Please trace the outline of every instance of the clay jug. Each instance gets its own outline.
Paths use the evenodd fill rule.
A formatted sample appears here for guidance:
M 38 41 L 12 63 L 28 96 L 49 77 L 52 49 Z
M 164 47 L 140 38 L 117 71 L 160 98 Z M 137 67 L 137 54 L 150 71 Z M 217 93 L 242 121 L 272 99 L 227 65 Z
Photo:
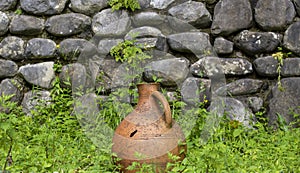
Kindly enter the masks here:
M 138 84 L 138 93 L 139 95 L 138 102 L 134 110 L 128 115 L 123 120 L 116 129 L 113 138 L 112 152 L 115 153 L 120 160 L 116 163 L 121 165 L 121 172 L 130 173 L 136 172 L 136 170 L 132 171 L 125 169 L 134 162 L 152 164 L 155 168 L 156 172 L 165 172 L 167 163 L 173 161 L 168 157 L 168 153 L 179 156 L 181 161 L 185 156 L 186 150 L 185 139 L 184 135 L 179 125 L 172 119 L 170 107 L 167 100 L 159 91 L 159 84 L 157 83 Z

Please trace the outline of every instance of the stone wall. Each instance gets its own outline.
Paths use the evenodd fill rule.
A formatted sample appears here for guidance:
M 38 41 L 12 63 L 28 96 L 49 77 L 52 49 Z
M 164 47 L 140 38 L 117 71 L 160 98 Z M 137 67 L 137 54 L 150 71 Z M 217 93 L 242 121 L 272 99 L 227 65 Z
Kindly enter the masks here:
M 61 82 L 71 78 L 73 88 L 83 85 L 102 88 L 102 94 L 106 94 L 118 87 L 125 86 L 122 65 L 109 56 L 110 48 L 125 39 L 131 39 L 132 35 L 138 33 L 137 41 L 154 57 L 145 64 L 144 80 L 151 82 L 154 75 L 161 79 L 161 84 L 172 94 L 175 90 L 179 91 L 182 100 L 190 104 L 205 99 L 212 100 L 214 95 L 226 92 L 225 106 L 230 118 L 242 121 L 246 124 L 249 118 L 256 119 L 253 114 L 266 108 L 270 124 L 276 124 L 277 113 L 281 114 L 288 123 L 294 120 L 293 115 L 300 113 L 300 20 L 300 0 L 200 0 L 196 1 L 174 0 L 140 0 L 141 9 L 133 12 L 125 10 L 112 11 L 105 0 L 62 0 L 58 1 L 42 0 L 1 0 L 0 5 L 0 93 L 7 95 L 14 94 L 11 100 L 24 105 L 24 111 L 28 112 L 36 103 L 35 99 L 37 95 L 44 100 L 49 99 L 49 91 L 56 76 L 60 76 Z M 63 64 L 61 72 L 54 71 L 53 67 L 59 62 Z M 103 80 L 99 82 L 91 81 L 88 76 L 100 76 Z M 273 57 L 274 53 L 285 56 L 282 63 Z M 43 90 L 32 93 L 33 86 L 38 86 Z M 278 74 L 282 82 L 278 83 Z

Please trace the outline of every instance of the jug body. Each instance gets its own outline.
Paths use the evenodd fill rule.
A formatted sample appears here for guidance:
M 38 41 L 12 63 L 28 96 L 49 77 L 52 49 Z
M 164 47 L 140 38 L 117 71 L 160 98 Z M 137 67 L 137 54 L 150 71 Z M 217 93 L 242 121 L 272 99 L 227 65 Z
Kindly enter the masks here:
M 136 108 L 128 115 L 123 120 L 116 129 L 113 138 L 112 152 L 115 153 L 120 160 L 116 163 L 122 166 L 121 172 L 132 173 L 136 172 L 125 169 L 134 162 L 150 164 L 154 166 L 157 172 L 164 172 L 165 169 L 168 162 L 172 162 L 169 157 L 169 154 L 180 156 L 181 161 L 185 156 L 186 151 L 185 138 L 180 126 L 172 119 L 170 107 L 166 99 L 159 91 L 159 83 L 153 83 L 149 84 L 138 84 L 139 99 Z

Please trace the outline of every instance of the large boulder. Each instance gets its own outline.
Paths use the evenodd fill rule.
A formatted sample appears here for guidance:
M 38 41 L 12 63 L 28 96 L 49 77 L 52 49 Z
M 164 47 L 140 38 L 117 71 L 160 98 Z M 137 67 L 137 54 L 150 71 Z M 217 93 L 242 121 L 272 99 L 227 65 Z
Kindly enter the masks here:
M 284 34 L 283 43 L 284 47 L 296 54 L 300 56 L 300 46 L 299 48 L 300 40 L 300 22 L 296 22 L 292 24 L 291 24 L 287 29 Z
M 24 58 L 24 54 L 25 50 L 24 48 L 25 43 L 23 39 L 19 37 L 13 36 L 7 36 L 9 37 L 5 37 L 0 43 L 0 57 L 2 57 L 9 60 L 20 60 Z
M 253 19 L 252 15 L 253 17 L 251 6 L 249 0 L 234 0 L 236 1 L 228 0 L 222 0 L 217 3 L 214 10 L 213 20 L 212 24 L 211 29 L 212 34 L 226 36 L 238 31 L 245 29 L 246 29 L 252 26 Z
M 61 13 L 63 11 L 68 0 L 20 0 L 20 4 L 22 9 L 28 13 L 38 15 L 52 15 Z
M 300 113 L 300 78 L 298 77 L 292 77 L 290 78 L 285 78 L 281 80 L 281 87 L 283 87 L 283 90 L 279 88 L 278 84 L 272 88 L 271 96 L 269 101 L 268 110 L 269 110 L 267 116 L 269 120 L 269 125 L 276 127 L 279 125 L 281 120 L 285 121 L 286 124 L 289 124 L 298 121 L 298 124 L 294 124 L 293 126 L 296 127 L 300 127 L 300 117 L 295 117 L 295 115 L 299 115 Z
M 252 55 L 264 53 L 269 53 L 274 51 L 279 45 L 281 41 L 282 37 L 282 36 L 276 33 L 272 32 L 253 32 L 246 30 L 244 30 L 237 35 L 235 36 L 234 41 L 235 45 L 245 53 L 249 55 Z
M 25 35 L 37 35 L 41 34 L 44 28 L 44 19 L 38 18 L 33 16 L 23 15 L 16 15 L 12 20 L 10 26 L 10 31 L 12 34 Z
M 15 7 L 18 2 L 18 0 L 1 0 L 0 3 L 0 11 L 4 11 L 14 9 L 12 8 L 16 8 Z
M 254 15 L 256 23 L 264 30 L 275 31 L 281 31 L 285 29 L 288 25 L 292 23 L 296 15 L 296 12 L 293 3 L 289 0 L 259 0 L 256 5 L 255 10 L 255 15 Z
M 92 29 L 95 34 L 108 37 L 113 36 L 125 35 L 131 25 L 131 21 L 129 15 L 127 11 L 123 10 L 111 11 L 113 10 L 109 8 L 109 9 L 102 10 L 102 11 L 94 15 L 92 22 Z
M 19 72 L 24 78 L 28 83 L 47 89 L 49 89 L 53 87 L 52 82 L 54 81 L 55 77 L 54 68 L 53 70 L 54 62 L 44 62 L 42 63 L 34 64 L 30 64 L 22 66 L 19 68 Z
M 200 2 L 190 1 L 192 2 L 186 2 L 173 7 L 168 10 L 168 12 L 170 15 L 182 20 L 183 20 L 194 26 L 198 28 L 204 28 L 209 27 L 212 21 L 212 19 L 211 15 L 207 9 L 206 8 L 204 3 Z
M 189 67 L 188 69 L 189 64 L 188 60 L 179 58 L 173 58 L 169 59 L 166 59 L 154 61 L 145 66 L 144 76 L 146 81 L 153 81 L 153 78 L 161 79 L 160 83 L 165 86 L 180 86 L 187 76 L 189 71 Z
M 25 51 L 25 55 L 30 59 L 37 59 L 52 58 L 55 56 L 56 50 L 56 44 L 53 40 L 41 38 L 33 38 L 28 41 L 27 44 Z
M 5 35 L 7 32 L 9 27 L 10 21 L 7 15 L 4 13 L 0 11 L 0 36 Z
M 213 53 L 213 48 L 210 42 L 210 39 L 208 34 L 203 32 L 184 32 L 182 33 L 174 34 L 167 36 L 167 40 L 170 47 L 172 49 L 179 52 L 190 53 L 194 53 L 197 57 L 201 57 L 214 54 Z
M 53 16 L 47 19 L 45 26 L 47 31 L 52 34 L 56 36 L 65 36 L 63 37 L 75 35 L 83 32 L 87 30 L 91 25 L 91 18 L 85 15 L 77 13 L 66 13 L 68 14 L 64 14 Z
M 4 60 L 0 59 L 0 79 L 8 77 L 12 77 L 17 74 L 18 69 L 18 65 L 14 62 L 9 60 Z
M 71 0 L 70 4 L 70 8 L 75 12 L 81 13 L 87 15 L 92 15 L 100 11 L 104 8 L 108 6 L 107 0 Z

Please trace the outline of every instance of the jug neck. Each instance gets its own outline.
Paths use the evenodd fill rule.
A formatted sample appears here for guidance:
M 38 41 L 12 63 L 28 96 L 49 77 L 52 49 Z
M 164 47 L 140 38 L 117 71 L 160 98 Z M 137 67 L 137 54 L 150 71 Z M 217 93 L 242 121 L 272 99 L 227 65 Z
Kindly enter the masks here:
M 139 97 L 138 101 L 138 105 L 143 104 L 145 104 L 143 103 L 149 100 L 149 98 L 154 91 L 158 91 L 159 89 L 159 83 L 142 83 L 137 85 Z

